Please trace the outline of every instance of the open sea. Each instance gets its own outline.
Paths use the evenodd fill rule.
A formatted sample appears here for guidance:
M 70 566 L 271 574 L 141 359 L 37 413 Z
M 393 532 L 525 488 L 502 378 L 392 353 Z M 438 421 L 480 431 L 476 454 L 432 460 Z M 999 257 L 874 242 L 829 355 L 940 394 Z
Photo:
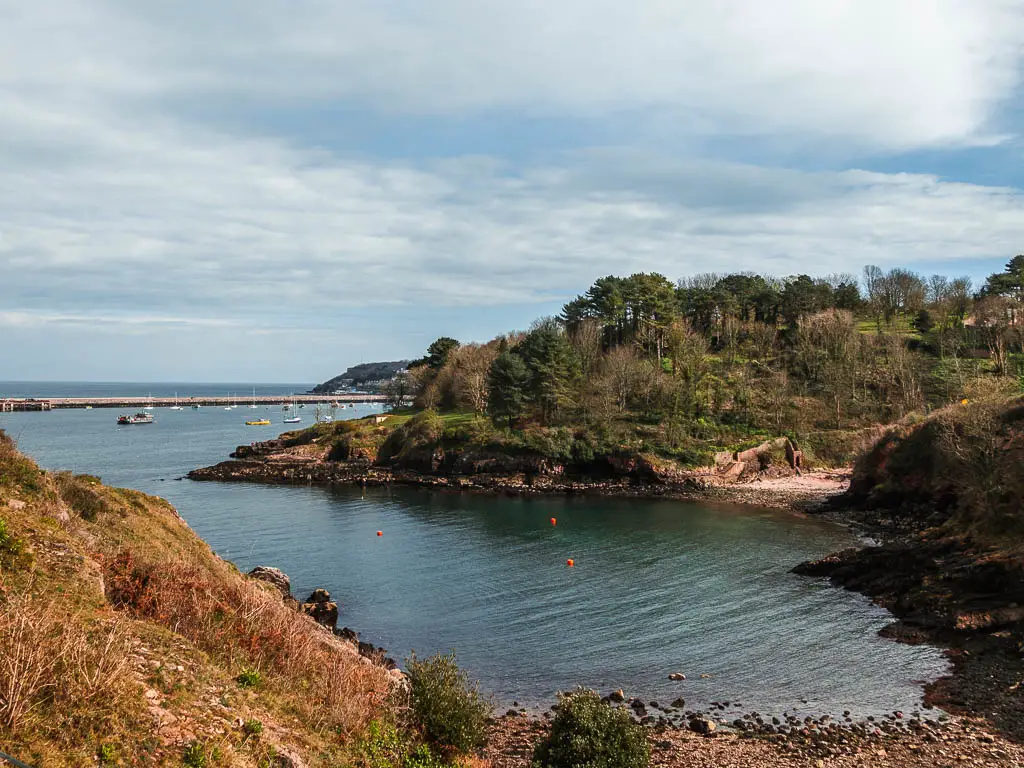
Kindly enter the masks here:
M 294 594 L 302 599 L 315 587 L 326 587 L 340 604 L 340 621 L 401 660 L 414 648 L 418 655 L 452 651 L 500 706 L 552 704 L 556 692 L 580 685 L 668 701 L 682 695 L 694 710 L 714 701 L 729 701 L 733 711 L 878 714 L 897 709 L 912 712 L 920 706 L 922 684 L 947 672 L 946 661 L 935 647 L 901 645 L 876 636 L 892 616 L 863 597 L 789 572 L 795 564 L 856 543 L 841 526 L 789 513 L 725 505 L 595 498 L 512 498 L 436 493 L 406 488 L 368 490 L 199 483 L 182 478 L 189 470 L 224 460 L 236 445 L 272 437 L 285 430 L 280 408 L 243 405 L 254 384 L 98 384 L 0 383 L 0 396 L 241 395 L 239 408 L 155 409 L 155 424 L 118 427 L 113 408 L 0 414 L 0 424 L 41 466 L 100 475 L 105 482 L 166 497 L 215 550 L 245 571 L 257 565 L 279 566 L 291 576 Z M 256 384 L 257 394 L 304 392 L 310 384 Z M 376 404 L 338 410 L 338 418 L 354 418 L 381 410 Z M 243 425 L 255 415 L 266 415 L 274 424 L 260 428 Z M 313 407 L 295 410 L 310 425 Z M 686 673 L 685 682 L 669 682 L 669 672 Z

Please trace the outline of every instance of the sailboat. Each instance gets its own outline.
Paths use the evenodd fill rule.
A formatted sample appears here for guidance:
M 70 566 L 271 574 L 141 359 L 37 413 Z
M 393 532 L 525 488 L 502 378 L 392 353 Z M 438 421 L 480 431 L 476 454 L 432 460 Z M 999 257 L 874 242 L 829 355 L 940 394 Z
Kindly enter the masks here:
M 256 401 L 255 388 L 256 387 L 253 387 L 252 402 L 252 404 L 248 406 L 251 409 L 257 409 Z
M 147 403 L 142 410 L 142 413 L 147 413 L 151 414 L 153 407 L 153 401 L 152 396 L 153 395 L 149 394 Z
M 283 419 L 283 423 L 298 423 L 302 420 L 300 416 L 296 415 L 294 416 L 286 417 Z M 285 411 L 291 410 L 293 406 L 293 403 L 289 404 L 287 403 L 282 406 L 282 410 Z
M 179 393 L 175 392 L 175 400 L 174 405 L 170 408 L 171 410 L 180 411 L 185 409 L 179 404 L 178 399 L 178 394 Z

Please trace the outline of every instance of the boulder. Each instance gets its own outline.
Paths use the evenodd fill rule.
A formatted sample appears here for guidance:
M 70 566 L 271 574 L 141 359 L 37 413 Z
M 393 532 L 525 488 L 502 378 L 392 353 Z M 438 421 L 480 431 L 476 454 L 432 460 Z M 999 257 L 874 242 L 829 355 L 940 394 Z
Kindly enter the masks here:
M 625 697 L 624 692 L 621 688 L 617 690 L 612 692 L 607 697 L 609 701 L 613 702 L 618 703 L 625 701 Z
M 312 617 L 316 622 L 334 631 L 336 627 L 339 612 L 337 603 L 330 600 L 330 593 L 324 589 L 316 589 L 301 606 L 301 611 Z
M 290 597 L 290 579 L 284 572 L 277 568 L 264 566 L 257 566 L 248 573 L 248 577 L 271 584 L 277 588 L 285 598 Z
M 713 734 L 717 727 L 716 723 L 708 718 L 700 716 L 690 719 L 688 726 L 691 731 L 705 736 L 709 736 Z
M 686 680 L 685 674 L 678 672 L 673 672 L 668 675 L 668 679 L 674 681 L 681 681 Z

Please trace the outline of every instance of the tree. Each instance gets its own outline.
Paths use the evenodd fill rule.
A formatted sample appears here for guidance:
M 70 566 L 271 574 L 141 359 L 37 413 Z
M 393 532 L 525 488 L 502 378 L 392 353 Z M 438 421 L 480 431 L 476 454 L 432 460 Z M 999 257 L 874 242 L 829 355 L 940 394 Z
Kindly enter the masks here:
M 456 339 L 449 337 L 440 337 L 430 344 L 428 348 L 426 357 L 422 359 L 421 363 L 434 370 L 439 370 L 447 363 L 449 355 L 460 346 Z
M 554 318 L 547 318 L 537 322 L 516 348 L 515 352 L 522 358 L 530 374 L 528 389 L 529 399 L 540 408 L 542 419 L 549 423 L 558 411 L 572 401 L 572 385 L 579 374 L 579 364 L 562 328 Z
M 919 332 L 923 334 L 927 333 L 932 330 L 935 326 L 931 313 L 925 308 L 920 309 L 912 322 L 912 326 Z
M 631 401 L 636 397 L 639 388 L 638 381 L 640 377 L 639 362 L 632 347 L 623 345 L 610 350 L 604 357 L 602 368 L 602 378 L 614 400 L 619 412 L 625 411 Z
M 800 275 L 788 282 L 782 292 L 781 299 L 782 314 L 785 320 L 792 325 L 796 325 L 802 317 L 821 311 L 831 306 L 833 302 L 832 288 L 826 283 L 814 280 L 806 275 Z
M 414 393 L 414 383 L 408 372 L 400 372 L 383 385 L 383 393 L 387 398 L 387 404 L 393 408 L 398 408 L 406 405 L 407 401 Z
M 982 290 L 982 296 L 1000 296 L 1010 298 L 1018 302 L 1024 302 L 1024 254 L 1015 257 L 1008 262 L 1003 272 L 994 274 L 989 276 Z
M 486 412 L 490 369 L 497 354 L 497 346 L 493 344 L 484 345 L 476 344 L 467 344 L 450 352 L 448 366 L 451 370 L 452 387 L 457 405 L 470 408 L 479 413 Z
M 515 419 L 519 418 L 525 410 L 530 373 L 523 359 L 508 347 L 507 342 L 503 339 L 499 347 L 499 351 L 491 365 L 488 378 L 488 391 L 487 410 L 494 420 L 507 419 L 508 428 L 512 428 Z

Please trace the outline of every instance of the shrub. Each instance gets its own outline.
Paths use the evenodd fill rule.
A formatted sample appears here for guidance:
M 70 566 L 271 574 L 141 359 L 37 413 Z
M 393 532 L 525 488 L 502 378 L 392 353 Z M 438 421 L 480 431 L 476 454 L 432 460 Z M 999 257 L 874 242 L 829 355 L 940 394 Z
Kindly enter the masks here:
M 236 678 L 237 683 L 244 688 L 253 688 L 258 686 L 261 682 L 261 674 L 256 670 L 245 668 Z
M 441 757 L 436 754 L 425 744 L 420 744 L 409 752 L 405 757 L 404 768 L 449 768 L 449 764 Z
M 581 689 L 571 694 L 560 696 L 560 706 L 552 724 L 549 735 L 536 745 L 532 764 L 538 768 L 647 768 L 650 755 L 645 731 L 625 711 L 613 708 L 602 702 L 595 692 Z
M 101 765 L 105 765 L 114 764 L 116 761 L 116 752 L 115 747 L 111 744 L 102 744 L 97 751 L 97 759 Z
M 262 733 L 263 727 L 262 722 L 257 719 L 249 719 L 244 722 L 242 727 L 243 733 L 247 736 L 258 736 Z
M 207 748 L 202 742 L 193 742 L 186 747 L 182 759 L 183 764 L 189 768 L 203 768 L 216 762 L 220 759 L 220 751 L 217 747 Z
M 427 409 L 417 414 L 389 434 L 378 451 L 378 462 L 401 459 L 417 448 L 435 445 L 441 440 L 444 432 L 444 421 L 437 412 L 431 409 Z
M 482 697 L 476 683 L 471 683 L 466 673 L 460 670 L 453 653 L 448 655 L 439 654 L 421 661 L 413 654 L 407 661 L 407 674 L 409 678 L 412 716 L 427 742 L 443 753 L 451 752 L 465 754 L 482 747 L 485 741 L 487 721 L 492 711 L 491 703 Z
M 363 762 L 367 768 L 392 768 L 404 764 L 409 749 L 406 737 L 392 724 L 374 721 L 369 724 L 366 734 L 360 744 L 359 752 Z
M 375 721 L 370 724 L 366 735 L 360 744 L 359 754 L 364 768 L 449 768 L 449 764 L 425 744 L 414 745 L 407 734 L 402 732 L 392 724 Z

